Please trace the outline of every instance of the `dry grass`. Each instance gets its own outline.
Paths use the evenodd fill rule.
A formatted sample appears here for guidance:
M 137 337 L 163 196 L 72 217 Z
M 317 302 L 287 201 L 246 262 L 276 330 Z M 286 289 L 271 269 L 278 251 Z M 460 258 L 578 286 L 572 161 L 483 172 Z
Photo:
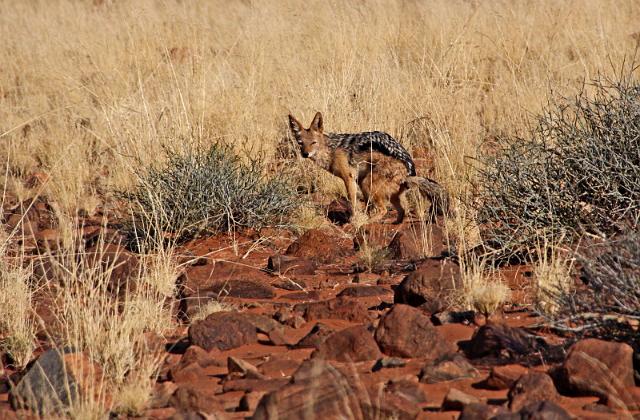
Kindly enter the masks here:
M 228 303 L 224 302 L 223 298 L 219 297 L 209 301 L 198 307 L 195 313 L 189 317 L 190 322 L 192 323 L 199 320 L 204 320 L 210 315 L 214 313 L 226 311 L 232 311 L 238 309 L 235 305 Z
M 21 257 L 18 262 L 6 263 L 0 260 L 0 350 L 9 355 L 17 368 L 22 368 L 32 359 L 36 344 L 37 320 L 33 309 L 34 301 L 33 297 L 34 291 L 31 285 L 32 268 L 29 264 L 23 268 Z M 3 252 L 0 257 L 4 257 Z
M 561 296 L 568 294 L 574 286 L 574 278 L 572 275 L 572 271 L 575 259 L 570 257 L 567 250 L 547 238 L 540 238 L 536 251 L 537 259 L 532 263 L 535 283 L 535 303 L 536 309 L 545 314 L 550 315 L 554 315 L 559 309 L 559 304 Z
M 491 267 L 486 259 L 480 259 L 473 257 L 460 260 L 461 284 L 463 286 L 454 293 L 456 303 L 467 309 L 472 309 L 486 316 L 487 317 L 492 314 L 501 311 L 504 304 L 508 301 L 511 296 L 511 291 L 507 284 L 504 282 L 497 269 Z
M 111 410 L 130 415 L 141 415 L 151 394 L 156 374 L 162 362 L 163 346 L 157 346 L 154 336 L 158 339 L 175 325 L 172 315 L 172 309 L 177 269 L 170 252 L 166 251 L 158 254 L 143 256 L 138 270 L 120 290 L 114 290 L 111 274 L 116 267 L 116 259 L 108 266 L 91 264 L 87 256 L 64 253 L 50 257 L 65 274 L 59 285 L 50 285 L 56 297 L 54 309 L 56 321 L 51 331 L 52 338 L 59 347 L 69 347 L 82 351 L 102 367 L 104 376 L 95 382 L 101 392 L 91 392 L 94 399 L 81 399 L 79 407 L 72 407 L 72 412 L 79 409 L 82 414 L 86 407 L 103 412 Z M 100 261 L 105 248 L 99 244 L 97 254 Z
M 550 87 L 570 94 L 582 79 L 608 72 L 635 48 L 639 5 L 632 1 L 451 2 L 375 1 L 361 3 L 311 1 L 302 6 L 284 2 L 162 1 L 108 2 L 96 7 L 91 1 L 9 2 L 0 17 L 1 54 L 4 64 L 0 73 L 0 135 L 4 143 L 1 159 L 9 155 L 11 177 L 39 170 L 51 175 L 45 190 L 62 212 L 73 213 L 79 207 L 92 211 L 111 189 L 132 186 L 132 168 L 158 161 L 163 145 L 180 146 L 226 139 L 238 147 L 252 147 L 272 153 L 286 132 L 285 115 L 293 110 L 305 121 L 317 110 L 323 111 L 328 128 L 334 131 L 384 129 L 402 140 L 411 151 L 424 146 L 434 161 L 434 176 L 456 196 L 467 196 L 469 171 L 464 158 L 476 156 L 478 144 L 502 132 L 515 133 L 527 125 L 530 115 L 540 110 Z M 292 171 L 308 172 L 308 166 L 296 163 Z

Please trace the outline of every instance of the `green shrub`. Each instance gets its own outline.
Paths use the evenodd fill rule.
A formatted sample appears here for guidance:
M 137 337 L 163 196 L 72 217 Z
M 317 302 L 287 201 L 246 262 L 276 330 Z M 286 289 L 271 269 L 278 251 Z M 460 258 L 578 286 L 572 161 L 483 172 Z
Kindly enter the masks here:
M 243 160 L 226 145 L 215 144 L 205 151 L 192 150 L 185 153 L 178 153 L 167 150 L 168 163 L 161 168 L 151 167 L 140 177 L 140 182 L 133 192 L 122 194 L 132 205 L 132 222 L 128 230 L 136 242 L 142 243 L 163 238 L 179 243 L 192 238 L 204 231 L 211 232 L 224 232 L 242 228 L 259 228 L 269 225 L 285 225 L 290 215 L 302 202 L 286 179 L 265 174 L 263 157 Z
M 535 246 L 535 241 L 542 236 L 571 241 L 588 233 L 605 237 L 638 225 L 640 216 L 640 84 L 629 75 L 615 82 L 598 79 L 589 84 L 573 101 L 561 100 L 551 103 L 539 118 L 538 123 L 527 137 L 502 138 L 498 142 L 498 151 L 482 160 L 478 179 L 477 210 L 483 238 L 492 251 L 503 256 L 528 254 Z

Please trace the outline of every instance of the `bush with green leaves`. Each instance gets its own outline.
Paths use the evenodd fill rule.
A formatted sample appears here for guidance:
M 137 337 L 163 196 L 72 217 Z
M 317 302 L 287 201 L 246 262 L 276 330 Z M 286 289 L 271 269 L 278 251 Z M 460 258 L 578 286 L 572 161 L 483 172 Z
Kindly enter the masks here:
M 301 204 L 301 200 L 286 179 L 266 174 L 263 157 L 242 158 L 233 152 L 230 147 L 222 144 L 213 144 L 207 151 L 190 150 L 182 154 L 167 150 L 167 163 L 161 167 L 151 167 L 141 177 L 136 189 L 123 195 L 131 204 L 133 221 L 128 229 L 137 243 L 146 243 L 169 238 L 176 243 L 191 239 L 202 232 L 225 232 L 243 228 L 259 228 L 269 225 L 285 225 L 292 212 Z
M 535 241 L 542 236 L 571 241 L 586 235 L 605 237 L 637 226 L 640 219 L 640 84 L 629 74 L 614 82 L 598 78 L 586 86 L 573 101 L 562 99 L 551 103 L 539 118 L 538 123 L 528 136 L 498 139 L 498 150 L 482 160 L 478 176 L 478 192 L 475 203 L 485 244 L 495 253 L 502 256 L 525 255 L 535 248 Z

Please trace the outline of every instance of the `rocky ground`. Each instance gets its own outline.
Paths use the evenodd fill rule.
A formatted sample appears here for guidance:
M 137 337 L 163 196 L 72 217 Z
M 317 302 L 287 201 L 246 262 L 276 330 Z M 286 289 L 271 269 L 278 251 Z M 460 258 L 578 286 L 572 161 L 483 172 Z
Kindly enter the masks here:
M 167 352 L 150 407 L 145 412 L 147 418 L 376 418 L 552 419 L 573 418 L 640 418 L 640 389 L 634 381 L 633 350 L 626 344 L 587 339 L 578 341 L 532 327 L 541 321 L 525 306 L 531 275 L 526 266 L 508 267 L 501 272 L 514 292 L 513 302 L 488 320 L 471 312 L 450 312 L 448 296 L 460 278 L 455 260 L 447 256 L 443 235 L 437 225 L 432 225 L 433 258 L 422 259 L 415 237 L 421 226 L 408 222 L 398 227 L 387 222 L 366 227 L 367 245 L 386 250 L 383 257 L 364 262 L 360 251 L 364 238 L 354 234 L 346 224 L 310 230 L 298 237 L 290 232 L 270 229 L 197 239 L 180 249 L 188 265 L 177 280 L 179 292 L 176 314 L 182 325 L 162 343 Z M 0 417 L 29 417 L 27 410 L 14 411 L 10 403 L 20 397 L 27 383 L 39 381 L 33 368 L 25 373 L 8 371 L 0 391 Z M 136 264 L 136 255 L 113 241 L 107 254 L 123 259 L 112 275 L 115 282 L 123 281 Z M 28 226 L 36 238 L 26 246 L 53 246 L 58 235 L 35 215 Z M 232 310 L 216 312 L 199 321 L 190 320 L 208 301 L 221 301 Z M 40 355 L 41 365 L 53 371 L 60 368 L 60 356 L 49 352 Z M 93 227 L 88 217 L 85 235 L 87 250 L 101 228 L 97 218 Z M 331 217 L 340 222 L 340 205 L 335 205 Z M 46 211 L 45 204 L 33 205 L 34 213 Z M 12 392 L 8 378 L 17 383 Z M 72 354 L 63 355 L 68 363 Z

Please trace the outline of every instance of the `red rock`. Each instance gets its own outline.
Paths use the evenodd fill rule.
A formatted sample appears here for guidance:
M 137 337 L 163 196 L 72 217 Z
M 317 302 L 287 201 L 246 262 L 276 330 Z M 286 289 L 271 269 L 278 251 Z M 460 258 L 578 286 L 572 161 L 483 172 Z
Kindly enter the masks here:
M 418 260 L 425 257 L 425 251 L 430 252 L 425 247 L 420 237 L 420 232 L 398 231 L 389 244 L 388 248 L 390 253 L 389 256 L 395 260 Z
M 422 369 L 420 375 L 420 382 L 432 384 L 442 382 L 475 377 L 478 373 L 476 369 L 469 363 L 465 357 L 459 354 L 453 354 L 435 361 L 427 363 Z
M 241 391 L 254 392 L 252 391 L 263 392 L 269 392 L 277 390 L 286 385 L 290 380 L 286 378 L 281 378 L 277 379 L 233 379 L 225 382 L 223 388 L 223 392 Z
M 291 275 L 298 274 L 296 275 L 304 274 L 309 275 L 314 274 L 317 268 L 317 263 L 313 260 L 286 255 L 275 255 L 268 258 L 267 270 L 280 275 Z
M 446 411 L 453 410 L 460 411 L 464 409 L 464 407 L 470 404 L 476 404 L 482 402 L 477 397 L 467 394 L 455 388 L 451 388 L 444 398 L 442 405 L 442 409 Z
M 375 333 L 375 338 L 382 351 L 389 356 L 408 357 L 419 357 L 429 359 L 436 359 L 456 350 L 454 346 L 443 339 L 431 322 L 428 316 L 422 311 L 407 305 L 397 304 L 381 319 Z
M 257 342 L 257 335 L 255 326 L 239 313 L 233 312 L 218 312 L 210 315 L 204 320 L 193 323 L 189 328 L 188 332 L 191 343 L 201 347 L 206 350 L 216 349 L 227 350 L 243 345 Z
M 216 398 L 213 393 L 199 387 L 186 384 L 179 386 L 169 401 L 169 404 L 178 411 L 191 411 L 212 414 L 224 412 L 224 407 L 220 401 Z
M 219 366 L 223 365 L 221 361 L 215 357 L 219 355 L 219 350 L 206 351 L 202 348 L 195 345 L 190 345 L 186 350 L 180 359 L 179 364 L 188 365 L 192 363 L 196 363 L 202 367 L 206 367 L 212 365 Z
M 367 389 L 361 378 L 347 375 L 339 369 L 320 359 L 312 359 L 303 363 L 294 374 L 291 382 L 279 390 L 264 396 L 256 409 L 253 419 L 276 418 L 327 418 L 372 419 L 383 418 L 414 419 L 421 412 L 417 405 L 426 401 L 425 395 L 416 382 L 403 381 L 391 382 L 381 388 L 374 386 Z
M 555 403 L 550 401 L 539 401 L 528 404 L 519 411 L 518 414 L 520 419 L 545 420 L 568 420 L 572 419 L 568 412 Z
M 509 407 L 512 411 L 517 411 L 530 403 L 546 401 L 557 401 L 559 397 L 552 379 L 545 373 L 532 371 L 522 376 L 513 384 L 508 393 Z
M 275 282 L 271 285 L 278 288 L 290 291 L 305 291 L 307 287 L 306 282 L 303 280 L 298 278 L 294 279 L 285 278 Z
M 258 369 L 250 363 L 244 360 L 234 357 L 230 356 L 227 360 L 227 368 L 229 375 L 238 376 L 242 378 L 253 379 L 265 379 L 264 375 L 258 372 Z
M 523 355 L 528 355 L 543 349 L 546 345 L 534 335 L 527 333 L 524 329 L 511 327 L 505 324 L 497 323 L 488 323 L 477 330 L 474 334 L 466 351 L 469 358 L 477 358 L 488 356 L 512 358 Z
M 218 297 L 211 290 L 212 286 L 215 286 L 215 290 L 220 290 L 225 283 L 231 281 L 244 281 L 255 282 L 262 285 L 269 285 L 272 279 L 270 275 L 257 268 L 252 267 L 246 264 L 236 263 L 229 261 L 215 261 L 214 264 L 209 264 L 201 266 L 195 266 L 187 268 L 183 276 L 182 287 L 186 297 L 199 296 L 205 295 L 207 291 L 213 296 Z M 245 286 L 241 284 L 236 284 L 232 289 L 240 290 Z M 250 283 L 247 290 L 251 289 Z
M 357 362 L 378 359 L 382 355 L 377 344 L 370 333 L 365 326 L 361 325 L 350 327 L 329 335 L 319 346 L 316 352 L 313 353 L 313 357 L 316 357 L 343 362 Z
M 364 420 L 364 416 L 360 407 L 360 400 L 369 397 L 363 394 L 363 390 L 353 387 L 348 378 L 340 371 L 321 359 L 313 359 L 302 365 L 294 375 L 292 382 L 278 390 L 265 395 L 259 402 L 252 419 L 257 420 L 280 418 L 300 419 L 307 418 L 343 418 L 346 414 L 350 419 Z
M 214 283 L 211 287 L 211 292 L 217 296 L 227 296 L 236 298 L 253 299 L 269 299 L 274 297 L 275 295 L 274 289 L 268 284 L 259 281 L 235 279 L 236 280 L 228 280 Z
M 366 323 L 370 321 L 370 316 L 366 307 L 361 303 L 351 298 L 345 297 L 336 298 L 324 301 L 307 303 L 295 305 L 294 312 L 301 313 L 306 321 L 322 319 L 340 319 L 353 322 Z
M 178 386 L 174 383 L 169 381 L 164 381 L 166 382 L 158 383 L 155 385 L 151 399 L 149 402 L 149 408 L 162 408 L 166 407 L 169 403 L 171 397 L 176 391 Z
M 424 224 L 420 222 L 404 223 L 389 245 L 393 259 L 420 260 L 432 256 L 441 256 L 451 248 L 447 236 L 443 231 L 442 224 L 438 224 L 434 223 Z
M 428 400 L 421 386 L 414 380 L 399 379 L 401 380 L 391 380 L 386 383 L 385 388 L 385 392 L 404 396 L 412 405 L 422 404 L 428 402 Z
M 352 249 L 351 245 L 347 239 L 339 236 L 333 235 L 322 229 L 310 229 L 288 247 L 286 251 L 286 255 L 291 255 L 325 263 L 336 262 L 339 258 L 352 254 Z
M 528 372 L 528 369 L 520 365 L 504 365 L 502 366 L 496 366 L 491 368 L 489 376 L 485 382 L 486 387 L 490 389 L 499 390 L 509 389 L 520 377 Z
M 633 349 L 629 345 L 622 343 L 609 342 L 596 339 L 586 339 L 578 342 L 572 346 L 563 364 L 557 372 L 559 382 L 567 391 L 583 395 L 591 395 L 599 397 L 601 402 L 615 408 L 623 409 L 630 405 L 638 404 L 627 389 L 634 387 Z
M 415 381 L 402 379 L 400 380 L 392 380 L 383 385 L 381 390 L 377 387 L 369 390 L 370 399 L 361 401 L 361 408 L 366 418 L 377 419 L 415 419 L 421 412 L 419 405 L 427 402 L 427 399 L 423 391 Z
M 238 411 L 253 412 L 256 408 L 261 399 L 262 399 L 267 392 L 261 391 L 252 391 L 246 393 L 241 399 L 238 405 Z
M 495 418 L 499 418 L 498 415 L 505 413 L 506 409 L 500 406 L 490 405 L 482 403 L 471 403 L 464 406 L 458 420 L 490 420 Z M 521 417 L 516 417 L 519 419 Z
M 244 319 L 253 324 L 256 329 L 261 332 L 268 334 L 275 330 L 282 330 L 283 326 L 277 321 L 264 315 L 254 313 L 244 312 L 242 315 Z
M 317 323 L 311 330 L 308 334 L 303 337 L 294 347 L 297 348 L 314 348 L 318 349 L 325 340 L 331 335 L 335 332 L 335 329 L 323 323 Z
M 301 361 L 291 359 L 284 355 L 279 357 L 274 356 L 265 362 L 261 364 L 259 368 L 260 372 L 267 376 L 274 378 L 279 378 L 292 375 L 299 367 L 301 363 Z
M 71 402 L 80 398 L 91 399 L 101 397 L 108 404 L 111 399 L 108 389 L 103 389 L 100 384 L 104 381 L 102 368 L 91 360 L 84 353 L 62 352 L 54 348 L 41 354 L 15 386 L 12 387 L 9 397 L 11 405 L 14 409 L 29 409 L 35 411 L 41 416 L 48 417 L 55 413 L 59 413 L 65 410 Z M 97 394 L 105 391 L 106 395 L 102 394 Z
M 336 296 L 362 297 L 366 297 L 381 296 L 388 295 L 392 293 L 390 289 L 380 286 L 347 286 Z
M 203 367 L 195 362 L 193 362 L 185 365 L 181 363 L 174 367 L 170 371 L 170 379 L 177 383 L 190 383 L 199 379 L 203 377 L 206 377 L 206 373 Z
M 318 301 L 321 297 L 320 292 L 313 290 L 310 291 L 303 291 L 288 293 L 281 296 L 281 298 L 300 301 Z
M 280 346 L 284 345 L 287 346 L 296 344 L 295 339 L 292 339 L 289 333 L 291 330 L 291 328 L 281 328 L 273 330 L 268 333 L 269 340 L 273 345 Z
M 364 273 L 357 273 L 353 279 L 353 283 L 358 284 L 376 284 L 381 278 L 382 277 L 378 274 L 373 273 L 368 273 L 364 272 Z
M 426 260 L 417 270 L 406 276 L 394 291 L 394 303 L 402 303 L 421 308 L 430 313 L 440 312 L 446 309 L 447 305 L 447 300 L 455 289 L 460 286 L 459 268 L 448 260 L 434 260 Z

